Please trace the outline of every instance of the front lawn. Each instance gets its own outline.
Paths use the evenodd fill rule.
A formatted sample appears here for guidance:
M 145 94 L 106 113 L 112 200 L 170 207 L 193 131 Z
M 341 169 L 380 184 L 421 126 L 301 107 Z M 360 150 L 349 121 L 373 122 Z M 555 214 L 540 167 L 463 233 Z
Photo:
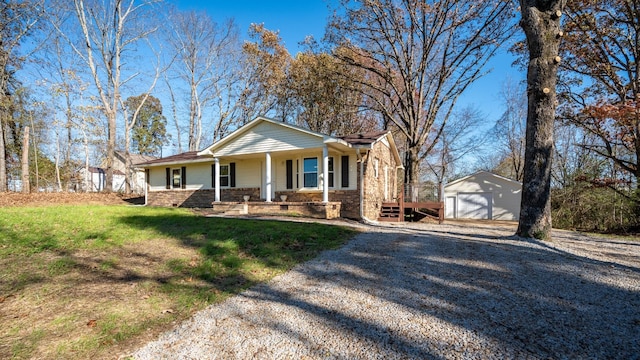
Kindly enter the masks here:
M 0 208 L 0 350 L 0 358 L 62 358 L 66 359 L 115 358 L 143 344 L 209 304 L 216 303 L 257 283 L 266 281 L 299 263 L 315 257 L 320 251 L 340 246 L 355 234 L 354 229 L 320 224 L 238 219 L 206 218 L 184 209 L 151 208 L 123 206 L 66 206 Z

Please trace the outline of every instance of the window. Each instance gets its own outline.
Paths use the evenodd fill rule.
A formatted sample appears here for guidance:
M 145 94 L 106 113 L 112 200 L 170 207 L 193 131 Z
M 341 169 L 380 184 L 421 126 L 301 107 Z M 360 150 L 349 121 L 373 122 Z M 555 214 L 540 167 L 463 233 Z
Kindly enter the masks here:
M 304 187 L 307 188 L 316 188 L 318 185 L 318 162 L 317 158 L 304 158 L 303 165 Z
M 172 187 L 175 188 L 180 188 L 181 186 L 181 169 L 177 168 L 176 169 L 172 169 Z
M 232 162 L 227 165 L 220 165 L 220 187 L 236 187 L 236 164 Z M 215 169 L 215 164 L 211 164 L 211 187 L 215 188 L 216 177 L 217 175 Z
M 376 157 L 376 159 L 374 159 L 374 177 L 377 178 L 378 178 L 379 172 L 379 161 Z
M 330 187 L 334 187 L 334 159 L 333 157 L 329 157 L 328 160 L 328 186 Z
M 220 165 L 220 186 L 223 187 L 228 187 L 229 185 L 229 178 L 230 180 L 229 173 L 229 165 Z

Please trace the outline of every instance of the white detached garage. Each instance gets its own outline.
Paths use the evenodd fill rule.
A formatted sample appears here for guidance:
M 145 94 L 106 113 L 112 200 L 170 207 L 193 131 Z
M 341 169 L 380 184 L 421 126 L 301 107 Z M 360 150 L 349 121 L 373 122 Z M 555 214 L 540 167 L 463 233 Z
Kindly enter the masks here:
M 445 208 L 445 218 L 472 219 L 513 220 L 518 220 L 520 208 L 522 185 L 516 181 L 484 171 L 480 171 L 447 184 L 444 188 Z

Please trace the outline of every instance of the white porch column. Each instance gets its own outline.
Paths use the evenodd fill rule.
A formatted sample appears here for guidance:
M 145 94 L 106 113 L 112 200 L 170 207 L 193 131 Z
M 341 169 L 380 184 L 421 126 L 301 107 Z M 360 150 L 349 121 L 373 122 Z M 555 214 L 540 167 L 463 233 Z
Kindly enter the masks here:
M 265 168 L 266 166 L 265 173 L 266 171 L 265 178 L 265 194 L 266 202 L 271 202 L 272 189 L 271 170 L 271 156 L 269 152 L 268 151 L 265 155 L 266 159 Z
M 216 202 L 220 202 L 220 165 L 218 157 L 214 158 L 215 179 L 215 190 L 214 201 Z
M 327 203 L 329 200 L 328 194 L 329 186 L 329 171 L 328 166 L 329 168 L 329 163 L 328 148 L 326 144 L 323 147 L 323 175 L 322 179 L 323 183 L 323 203 Z

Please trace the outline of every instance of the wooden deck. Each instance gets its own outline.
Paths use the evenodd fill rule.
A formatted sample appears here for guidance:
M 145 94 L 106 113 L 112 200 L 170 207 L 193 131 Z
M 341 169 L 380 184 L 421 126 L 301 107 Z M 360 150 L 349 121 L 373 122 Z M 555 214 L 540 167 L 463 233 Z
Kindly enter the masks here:
M 427 217 L 437 220 L 441 224 L 444 219 L 444 202 L 401 202 L 387 202 L 382 204 L 381 211 L 378 220 L 384 222 L 404 222 L 406 217 L 408 217 L 413 219 L 418 217 L 422 218 Z

